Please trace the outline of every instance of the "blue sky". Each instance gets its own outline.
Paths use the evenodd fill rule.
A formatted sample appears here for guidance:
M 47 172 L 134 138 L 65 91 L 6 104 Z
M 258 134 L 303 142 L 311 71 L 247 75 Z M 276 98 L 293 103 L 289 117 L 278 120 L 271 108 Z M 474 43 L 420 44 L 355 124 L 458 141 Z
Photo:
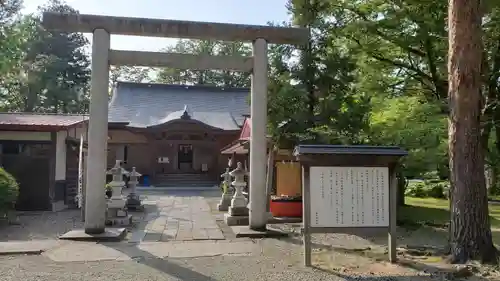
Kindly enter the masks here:
M 76 9 L 85 14 L 155 18 L 231 23 L 266 25 L 268 21 L 279 22 L 289 19 L 285 6 L 286 0 L 66 0 L 66 2 Z M 118 36 L 114 35 L 111 39 L 111 48 L 115 49 L 130 50 L 156 51 L 170 44 L 175 43 L 174 39 L 168 39 L 128 36 Z M 44 4 L 47 0 L 24 0 L 24 13 L 35 12 L 38 6 Z

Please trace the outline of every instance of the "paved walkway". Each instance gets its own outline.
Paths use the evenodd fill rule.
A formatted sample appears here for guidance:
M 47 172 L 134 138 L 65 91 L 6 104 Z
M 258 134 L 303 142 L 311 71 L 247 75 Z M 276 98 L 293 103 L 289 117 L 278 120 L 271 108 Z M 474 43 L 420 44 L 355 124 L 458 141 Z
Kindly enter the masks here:
M 137 230 L 133 231 L 130 242 L 156 242 L 179 241 L 202 240 L 221 240 L 225 239 L 223 233 L 217 224 L 215 217 L 211 212 L 210 207 L 205 198 L 196 195 L 190 196 L 165 195 L 157 194 L 155 195 L 146 195 L 142 203 L 146 206 L 146 213 Z

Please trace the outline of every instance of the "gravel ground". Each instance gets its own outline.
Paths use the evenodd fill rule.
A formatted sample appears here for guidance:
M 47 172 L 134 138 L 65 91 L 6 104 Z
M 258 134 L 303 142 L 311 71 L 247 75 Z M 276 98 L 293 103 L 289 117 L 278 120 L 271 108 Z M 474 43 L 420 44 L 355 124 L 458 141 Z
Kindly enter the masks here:
M 360 249 L 369 248 L 379 250 L 383 257 L 388 236 L 364 237 L 342 234 L 318 234 L 313 236 L 314 247 L 313 262 L 320 269 L 305 269 L 302 264 L 302 248 L 299 237 L 293 237 L 283 240 L 267 239 L 255 241 L 261 245 L 261 254 L 238 256 L 223 256 L 182 259 L 159 259 L 148 257 L 137 257 L 135 261 L 112 261 L 57 263 L 43 256 L 28 256 L 0 257 L 0 280 L 34 280 L 38 281 L 49 280 L 53 281 L 74 280 L 187 280 L 191 281 L 206 280 L 240 280 L 244 281 L 265 280 L 299 280 L 303 281 L 314 280 L 397 280 L 401 281 L 414 280 L 444 280 L 438 276 L 434 278 L 410 269 L 374 260 L 359 253 L 349 253 L 341 249 Z M 62 212 L 26 213 L 19 217 L 20 225 L 0 227 L 0 241 L 54 239 L 69 230 L 83 227 L 78 210 L 67 210 Z M 425 245 L 438 246 L 443 245 L 443 235 L 427 230 L 409 231 L 398 229 L 398 245 Z M 296 234 L 300 232 L 300 224 L 271 225 Z M 218 192 L 203 193 L 210 205 L 215 206 L 220 198 Z M 192 192 L 176 194 L 167 190 L 166 195 L 185 196 L 193 196 Z M 212 213 L 220 220 L 218 211 Z
M 60 235 L 65 233 L 70 230 L 83 227 L 83 223 L 80 216 L 81 210 L 65 210 L 60 212 L 27 212 L 19 213 L 16 225 L 4 225 L 0 226 L 0 241 L 19 240 L 32 240 L 55 239 Z
M 85 280 L 126 280 L 130 281 L 159 280 L 174 280 L 197 281 L 228 280 L 254 281 L 261 280 L 290 280 L 312 281 L 329 280 L 333 281 L 342 280 L 396 280 L 400 281 L 413 280 L 441 280 L 433 279 L 428 276 L 420 276 L 415 271 L 394 266 L 389 273 L 382 277 L 373 272 L 355 272 L 351 269 L 341 270 L 336 269 L 334 273 L 324 265 L 320 265 L 321 269 L 303 268 L 300 247 L 281 240 L 266 239 L 255 241 L 262 245 L 262 252 L 257 255 L 223 256 L 181 259 L 163 259 L 136 257 L 134 261 L 115 261 L 56 263 L 43 256 L 30 256 L 0 257 L 0 280 L 46 281 Z M 331 259 L 347 261 L 354 263 L 359 262 L 359 257 L 350 257 L 346 255 L 332 253 L 328 255 Z M 367 268 L 358 268 L 363 271 Z
M 337 248 L 358 249 L 370 247 L 371 248 L 386 248 L 388 242 L 387 233 L 379 233 L 375 235 L 359 233 L 358 235 L 353 235 L 338 233 L 329 233 L 327 234 L 316 234 L 312 235 L 312 242 L 316 244 L 316 246 L 322 248 L 321 246 Z M 435 248 L 439 248 L 447 244 L 447 235 L 445 231 L 428 227 L 424 227 L 414 230 L 409 230 L 404 228 L 398 227 L 397 232 L 397 239 L 398 247 L 415 246 L 423 246 Z M 294 223 L 292 224 L 276 224 L 268 225 L 272 228 L 291 233 L 295 236 L 300 236 L 301 223 Z

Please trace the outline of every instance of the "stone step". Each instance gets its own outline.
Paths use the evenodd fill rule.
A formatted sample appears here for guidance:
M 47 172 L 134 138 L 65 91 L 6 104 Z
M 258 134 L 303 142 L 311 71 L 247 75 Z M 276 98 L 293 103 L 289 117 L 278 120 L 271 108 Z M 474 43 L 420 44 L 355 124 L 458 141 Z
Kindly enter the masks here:
M 155 186 L 175 187 L 178 186 L 178 187 L 187 186 L 213 186 L 218 184 L 217 182 L 209 181 L 199 181 L 195 182 L 191 181 L 192 182 L 186 181 L 159 181 L 154 183 Z
M 152 184 L 155 186 L 176 187 L 177 186 L 181 187 L 186 186 L 197 186 L 201 187 L 206 186 L 211 186 L 218 185 L 218 182 L 214 180 L 212 175 L 204 174 L 195 174 L 183 173 L 181 174 L 157 174 L 152 180 Z

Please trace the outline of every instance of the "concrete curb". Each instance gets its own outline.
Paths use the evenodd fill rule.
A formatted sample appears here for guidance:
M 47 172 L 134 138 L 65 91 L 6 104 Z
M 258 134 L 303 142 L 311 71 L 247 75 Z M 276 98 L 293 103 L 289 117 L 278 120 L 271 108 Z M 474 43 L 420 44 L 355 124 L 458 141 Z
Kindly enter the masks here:
M 0 256 L 17 255 L 40 255 L 44 252 L 51 249 L 61 245 L 61 241 L 55 240 L 34 240 L 32 241 L 14 241 L 0 242 Z
M 6 251 L 0 250 L 0 256 L 4 256 L 19 255 L 40 255 L 46 250 L 16 250 Z

